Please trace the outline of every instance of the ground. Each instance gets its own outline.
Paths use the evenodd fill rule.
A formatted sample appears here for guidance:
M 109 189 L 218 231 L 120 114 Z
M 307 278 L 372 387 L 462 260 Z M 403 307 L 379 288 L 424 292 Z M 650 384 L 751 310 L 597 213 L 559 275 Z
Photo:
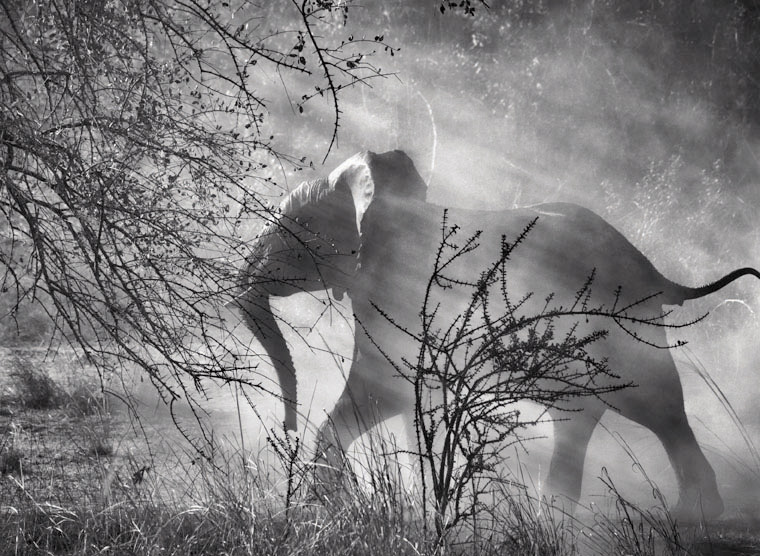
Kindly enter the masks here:
M 0 514 L 6 519 L 1 527 L 11 541 L 5 547 L 0 540 L 0 554 L 61 553 L 90 554 L 113 545 L 116 540 L 128 538 L 131 547 L 179 546 L 194 534 L 194 546 L 206 547 L 200 552 L 238 546 L 231 553 L 249 553 L 252 545 L 238 544 L 239 537 L 224 529 L 225 536 L 212 537 L 219 534 L 218 524 L 201 536 L 197 531 L 205 531 L 216 518 L 204 520 L 214 506 L 241 509 L 236 498 L 206 499 L 202 504 L 196 499 L 172 499 L 168 508 L 166 498 L 156 499 L 156 469 L 152 469 L 149 446 L 133 428 L 125 412 L 112 412 L 92 383 L 66 381 L 59 370 L 24 380 L 23 373 L 39 373 L 41 369 L 15 361 L 17 366 L 0 375 Z M 760 554 L 760 524 L 728 518 L 703 526 L 680 527 L 668 533 L 666 543 L 656 531 L 658 525 L 636 515 L 626 524 L 624 515 L 619 513 L 614 518 L 596 519 L 593 528 L 577 532 L 582 539 L 609 533 L 603 542 L 594 545 L 600 555 L 611 550 L 624 554 L 676 554 L 713 555 Z M 147 514 L 146 522 L 141 524 L 134 513 L 120 513 L 124 507 Z M 160 534 L 145 532 L 151 522 L 160 523 Z M 587 554 L 580 544 L 561 554 Z M 255 520 L 259 524 L 267 516 L 253 508 Z M 320 533 L 316 532 L 306 546 L 315 546 Z M 185 477 L 200 467 L 182 469 Z M 218 522 L 233 523 L 232 514 Z M 294 535 L 288 542 L 305 542 Z M 229 484 L 233 497 L 237 491 L 235 484 Z M 271 522 L 283 518 L 275 514 Z M 50 388 L 65 383 L 68 387 Z M 274 530 L 281 525 L 268 525 Z

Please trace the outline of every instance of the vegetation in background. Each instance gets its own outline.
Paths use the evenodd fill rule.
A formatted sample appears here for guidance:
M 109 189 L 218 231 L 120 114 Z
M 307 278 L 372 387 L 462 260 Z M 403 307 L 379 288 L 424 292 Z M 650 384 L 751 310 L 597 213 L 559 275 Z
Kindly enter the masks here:
M 372 104 L 396 105 L 399 121 L 412 124 L 406 131 L 399 126 L 396 144 L 411 151 L 421 170 L 433 166 L 431 192 L 441 204 L 508 207 L 550 201 L 576 201 L 598 212 L 635 241 L 665 274 L 683 282 L 706 281 L 722 267 L 747 264 L 760 258 L 755 218 L 760 201 L 760 167 L 757 162 L 760 85 L 760 22 L 755 1 L 626 2 L 619 0 L 561 2 L 501 1 L 468 17 L 458 13 L 435 18 L 425 1 L 389 3 L 383 23 L 386 40 L 396 39 L 405 46 L 396 58 L 407 88 L 376 93 Z M 360 143 L 359 135 L 372 132 L 344 129 L 344 139 Z M 739 284 L 736 288 L 746 300 L 754 290 Z
M 13 353 L 9 366 L 6 362 L 5 367 L 13 384 L 15 391 L 12 396 L 6 396 L 6 403 L 12 401 L 31 409 L 57 409 L 63 404 L 64 394 L 60 385 L 56 383 L 34 357 L 21 353 Z

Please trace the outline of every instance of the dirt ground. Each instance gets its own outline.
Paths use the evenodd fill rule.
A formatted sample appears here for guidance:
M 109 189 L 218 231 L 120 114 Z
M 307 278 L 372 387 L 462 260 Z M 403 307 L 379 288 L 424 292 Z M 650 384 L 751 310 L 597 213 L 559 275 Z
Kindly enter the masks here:
M 88 504 L 102 499 L 108 486 L 132 483 L 130 475 L 140 470 L 140 464 L 118 445 L 126 438 L 138 439 L 126 414 L 112 411 L 100 389 L 96 374 L 73 373 L 73 361 L 69 359 L 58 360 L 54 363 L 43 361 L 37 353 L 27 352 L 15 353 L 4 350 L 0 355 L 0 467 L 0 506 L 6 511 L 32 504 L 55 504 L 65 507 L 73 504 Z

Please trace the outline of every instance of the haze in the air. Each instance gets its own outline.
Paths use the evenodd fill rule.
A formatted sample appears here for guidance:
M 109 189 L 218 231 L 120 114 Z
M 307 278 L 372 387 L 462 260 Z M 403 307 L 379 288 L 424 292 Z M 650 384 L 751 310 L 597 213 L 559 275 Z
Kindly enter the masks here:
M 442 205 L 478 209 L 506 209 L 550 201 L 570 201 L 589 207 L 617 228 L 670 279 L 688 285 L 704 285 L 736 267 L 760 265 L 760 228 L 756 220 L 760 203 L 760 104 L 755 14 L 741 3 L 671 1 L 655 8 L 648 2 L 557 2 L 493 2 L 490 10 L 479 5 L 474 16 L 440 12 L 433 3 L 420 0 L 370 3 L 351 9 L 346 29 L 338 19 L 329 32 L 376 37 L 398 49 L 392 57 L 379 43 L 374 63 L 388 75 L 343 92 L 337 143 L 325 160 L 334 116 L 330 99 L 313 99 L 301 114 L 281 94 L 281 75 L 258 74 L 260 90 L 271 92 L 269 127 L 281 148 L 305 154 L 315 163 L 312 170 L 293 172 L 287 167 L 276 167 L 274 176 L 283 189 L 262 189 L 273 201 L 302 181 L 325 175 L 356 151 L 402 149 L 410 155 L 428 185 L 428 200 Z M 729 402 L 753 439 L 760 438 L 760 417 L 755 400 L 760 356 L 758 352 L 760 285 L 749 277 L 714 295 L 673 308 L 666 321 L 681 324 L 709 315 L 692 326 L 668 331 L 670 341 L 688 340 L 688 345 L 673 351 L 684 388 L 690 423 L 715 470 L 729 509 L 750 505 L 757 496 L 758 469 L 728 409 Z M 319 423 L 340 392 L 352 349 L 349 305 L 322 314 L 320 299 L 303 295 L 276 303 L 295 329 L 286 333 L 294 353 L 303 412 Z M 653 433 L 608 413 L 592 439 L 583 486 L 586 496 L 606 491 L 597 478 L 605 467 L 625 495 L 647 499 L 649 488 L 624 448 L 628 445 L 650 477 L 670 496 L 675 496 L 675 479 L 663 450 Z M 226 389 L 211 395 L 210 414 L 221 433 L 240 441 L 238 408 L 244 428 L 243 441 L 249 448 L 265 444 L 261 421 L 275 428 L 282 420 L 282 401 L 253 392 L 257 415 Z M 552 429 L 547 425 L 518 458 L 537 481 L 546 474 Z M 279 390 L 273 373 L 268 375 L 264 358 L 261 369 L 274 393 Z M 261 224 L 251 222 L 251 239 Z M 712 387 L 700 374 L 712 376 Z

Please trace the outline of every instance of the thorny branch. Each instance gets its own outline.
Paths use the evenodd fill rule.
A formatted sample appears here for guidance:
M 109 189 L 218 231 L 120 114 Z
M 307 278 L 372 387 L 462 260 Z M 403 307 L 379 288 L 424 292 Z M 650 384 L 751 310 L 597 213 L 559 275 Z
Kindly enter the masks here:
M 74 345 L 99 369 L 139 369 L 146 374 L 166 400 L 187 402 L 198 418 L 204 413 L 196 398 L 205 378 L 242 383 L 265 390 L 255 359 L 237 356 L 247 350 L 228 334 L 225 303 L 232 299 L 240 266 L 247 255 L 248 228 L 277 219 L 261 191 L 276 185 L 273 167 L 303 165 L 302 156 L 278 150 L 269 131 L 267 101 L 258 87 L 260 72 L 272 70 L 306 76 L 322 91 L 329 91 L 336 115 L 329 149 L 336 143 L 340 92 L 381 73 L 368 63 L 354 64 L 355 58 L 365 59 L 380 42 L 341 41 L 339 28 L 326 33 L 320 14 L 347 9 L 347 2 L 304 2 L 295 15 L 287 2 L 258 6 L 241 0 L 219 4 L 190 0 L 121 0 L 106 2 L 11 1 L 0 3 L 0 274 L 0 316 L 16 321 L 15 330 L 40 337 L 40 329 L 47 329 L 51 347 L 62 342 Z M 303 37 L 310 37 L 311 51 L 305 51 Z M 293 37 L 300 47 L 294 56 Z

